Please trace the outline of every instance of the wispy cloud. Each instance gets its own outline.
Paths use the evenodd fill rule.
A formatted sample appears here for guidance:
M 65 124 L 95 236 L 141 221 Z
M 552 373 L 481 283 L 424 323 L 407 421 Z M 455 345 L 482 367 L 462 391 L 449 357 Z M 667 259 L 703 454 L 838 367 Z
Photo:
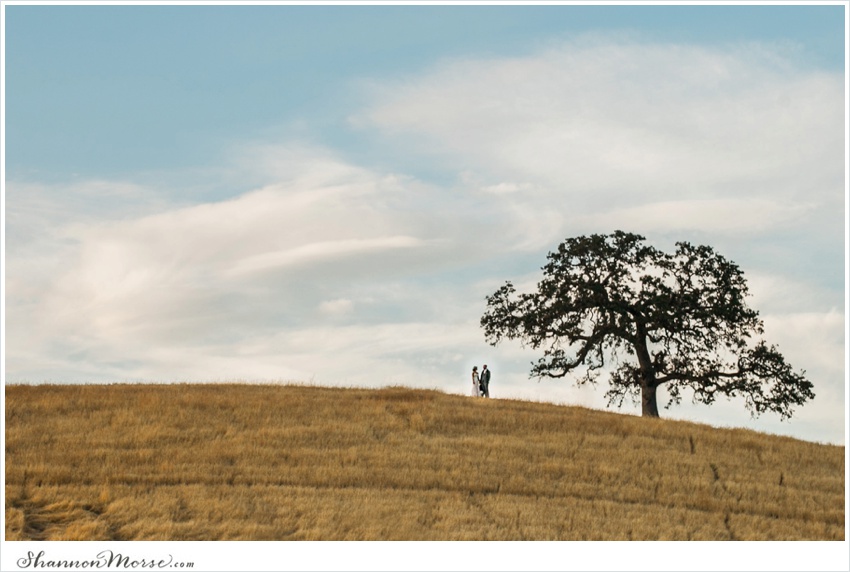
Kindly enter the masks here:
M 715 199 L 676 200 L 655 202 L 623 209 L 615 208 L 607 212 L 594 214 L 576 221 L 583 226 L 599 228 L 606 226 L 616 228 L 628 228 L 638 221 L 644 232 L 650 233 L 678 231 L 750 236 L 755 234 L 786 229 L 790 226 L 797 226 L 799 220 L 816 210 L 817 205 L 800 202 L 793 203 L 786 200 L 773 200 L 766 198 L 725 198 Z
M 627 208 L 664 200 L 735 198 L 742 195 L 767 201 L 832 201 L 843 180 L 843 80 L 840 76 L 800 70 L 767 47 L 757 45 L 718 49 L 682 45 L 603 42 L 598 39 L 572 42 L 531 56 L 511 59 L 458 59 L 421 74 L 372 86 L 373 105 L 351 118 L 354 126 L 376 129 L 418 152 L 430 154 L 480 176 L 490 189 L 527 187 L 535 206 L 603 213 L 614 207 Z
M 228 273 L 232 275 L 240 275 L 260 272 L 271 269 L 278 269 L 294 265 L 310 263 L 321 263 L 364 254 L 375 253 L 379 254 L 388 250 L 413 248 L 422 245 L 422 241 L 414 237 L 401 235 L 368 239 L 349 239 L 333 241 L 322 241 L 304 245 L 294 248 L 258 254 L 241 259 Z

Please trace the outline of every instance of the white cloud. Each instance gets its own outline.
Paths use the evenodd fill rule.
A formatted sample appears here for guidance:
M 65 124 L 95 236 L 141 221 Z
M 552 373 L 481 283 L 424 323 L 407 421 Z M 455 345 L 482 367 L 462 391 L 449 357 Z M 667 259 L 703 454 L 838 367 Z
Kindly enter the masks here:
M 815 208 L 814 204 L 792 203 L 762 198 L 724 198 L 718 199 L 677 200 L 656 202 L 624 209 L 614 209 L 608 212 L 581 217 L 577 221 L 581 226 L 600 227 L 606 224 L 614 228 L 628 228 L 638 220 L 643 232 L 693 231 L 734 235 L 751 235 L 789 226 L 797 226 L 797 221 Z
M 766 337 L 777 344 L 791 363 L 807 370 L 810 378 L 816 377 L 822 386 L 829 383 L 838 387 L 842 387 L 846 365 L 844 359 L 845 332 L 844 315 L 836 310 L 825 312 L 811 312 L 764 316 Z
M 766 315 L 786 315 L 812 313 L 821 313 L 828 316 L 834 313 L 841 314 L 844 296 L 844 288 L 837 289 L 829 288 L 812 283 L 807 275 L 788 276 L 786 268 L 778 268 L 773 273 L 757 272 L 745 272 L 751 296 L 750 305 Z
M 299 246 L 295 248 L 280 250 L 253 255 L 242 259 L 228 272 L 232 275 L 237 275 L 263 271 L 272 268 L 276 269 L 301 263 L 321 263 L 353 255 L 368 253 L 379 253 L 383 251 L 395 249 L 408 249 L 422 245 L 423 241 L 414 237 L 402 235 L 367 239 L 349 239 L 333 241 L 322 241 Z
M 263 153 L 263 163 L 273 165 L 265 175 L 272 181 L 260 188 L 228 200 L 168 208 L 139 216 L 47 217 L 44 237 L 17 235 L 17 247 L 33 256 L 11 256 L 7 292 L 10 379 L 77 379 L 92 375 L 99 365 L 109 376 L 157 378 L 194 374 L 205 380 L 227 371 L 239 379 L 261 374 L 275 377 L 274 371 L 314 375 L 302 361 L 295 365 L 279 356 L 287 347 L 276 347 L 250 365 L 247 357 L 228 348 L 280 332 L 301 332 L 300 328 L 327 320 L 362 320 L 391 324 L 420 315 L 440 323 L 441 303 L 430 302 L 428 289 L 404 283 L 471 259 L 498 240 L 498 230 L 474 232 L 484 226 L 464 220 L 464 213 L 442 213 L 443 206 L 430 200 L 443 192 L 404 176 L 372 172 L 330 158 L 326 151 L 311 160 L 306 151 L 289 147 Z M 19 213 L 35 212 L 21 196 L 13 204 Z M 215 354 L 215 359 L 191 363 L 206 350 Z M 376 291 L 394 288 L 392 296 L 375 297 Z M 444 307 L 455 307 L 458 303 L 448 299 Z
M 322 302 L 319 306 L 319 311 L 326 315 L 335 316 L 348 314 L 353 310 L 354 302 L 348 299 L 335 299 L 333 300 L 329 300 Z
M 499 195 L 515 193 L 523 191 L 529 191 L 533 189 L 532 185 L 528 183 L 501 182 L 497 184 L 483 187 L 483 191 Z
M 843 184 L 843 77 L 799 70 L 762 45 L 717 50 L 694 46 L 615 43 L 584 39 L 520 59 L 459 59 L 400 81 L 379 82 L 372 89 L 373 105 L 352 118 L 353 125 L 382 130 L 394 143 L 405 142 L 418 152 L 431 154 L 489 181 L 486 186 L 493 191 L 517 190 L 515 181 L 524 181 L 528 192 L 507 195 L 513 200 L 543 209 L 603 218 L 610 213 L 641 215 L 652 205 L 677 207 L 668 217 L 659 209 L 648 224 L 676 230 L 689 223 L 700 227 L 706 200 L 721 208 L 720 199 L 764 206 L 772 216 L 756 224 L 776 228 L 796 211 L 829 204 L 831 210 Z M 735 217 L 735 230 L 743 226 L 743 213 Z M 642 227 L 642 221 L 634 217 L 632 226 Z

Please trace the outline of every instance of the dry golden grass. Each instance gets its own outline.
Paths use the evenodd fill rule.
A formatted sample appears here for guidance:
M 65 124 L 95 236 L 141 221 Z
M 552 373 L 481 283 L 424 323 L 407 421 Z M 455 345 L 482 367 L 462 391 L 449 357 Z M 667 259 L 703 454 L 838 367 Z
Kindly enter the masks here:
M 271 385 L 188 385 L 6 386 L 6 540 L 348 540 L 741 540 L 844 539 L 844 447 L 822 445 L 758 433 L 523 401 L 475 399 L 432 391 L 401 388 L 370 390 Z

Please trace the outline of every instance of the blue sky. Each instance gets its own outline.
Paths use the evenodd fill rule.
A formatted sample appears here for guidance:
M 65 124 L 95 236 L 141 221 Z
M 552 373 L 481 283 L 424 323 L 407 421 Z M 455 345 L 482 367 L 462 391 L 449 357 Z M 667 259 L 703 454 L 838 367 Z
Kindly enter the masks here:
M 201 381 L 288 381 L 357 386 L 411 385 L 466 394 L 470 366 L 488 363 L 494 371 L 493 395 L 604 408 L 604 384 L 595 391 L 526 378 L 534 353 L 514 345 L 486 346 L 478 324 L 486 296 L 507 280 L 533 288 L 547 252 L 568 236 L 620 229 L 644 234 L 656 247 L 669 250 L 677 239 L 710 244 L 743 268 L 767 328 L 766 337 L 814 381 L 817 398 L 788 423 L 767 415 L 752 421 L 740 402 L 680 406 L 661 415 L 838 443 L 845 443 L 844 286 L 845 179 L 844 6 L 45 6 L 5 4 L 5 378 L 12 382 Z

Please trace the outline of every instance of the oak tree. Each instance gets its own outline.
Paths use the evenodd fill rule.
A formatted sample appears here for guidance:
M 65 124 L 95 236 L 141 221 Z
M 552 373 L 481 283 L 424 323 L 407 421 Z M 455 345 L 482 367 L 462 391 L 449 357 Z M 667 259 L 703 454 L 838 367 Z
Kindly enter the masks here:
M 480 321 L 487 341 L 495 346 L 504 339 L 517 339 L 535 349 L 543 349 L 543 356 L 531 366 L 531 378 L 573 376 L 578 384 L 595 383 L 601 372 L 609 374 L 608 404 L 622 405 L 625 396 L 641 402 L 643 416 L 658 417 L 657 389 L 664 385 L 669 396 L 668 406 L 680 403 L 683 391 L 690 390 L 695 401 L 711 405 L 719 396 L 743 396 L 747 408 L 755 415 L 770 411 L 790 419 L 794 408 L 815 397 L 803 370 L 796 373 L 774 346 L 760 339 L 764 332 L 759 313 L 747 306 L 748 287 L 741 269 L 708 246 L 694 246 L 686 242 L 678 242 L 674 253 L 665 253 L 647 244 L 643 236 L 617 231 L 610 235 L 593 235 L 567 239 L 550 254 L 535 292 L 518 293 L 510 281 L 487 298 L 487 309 Z

